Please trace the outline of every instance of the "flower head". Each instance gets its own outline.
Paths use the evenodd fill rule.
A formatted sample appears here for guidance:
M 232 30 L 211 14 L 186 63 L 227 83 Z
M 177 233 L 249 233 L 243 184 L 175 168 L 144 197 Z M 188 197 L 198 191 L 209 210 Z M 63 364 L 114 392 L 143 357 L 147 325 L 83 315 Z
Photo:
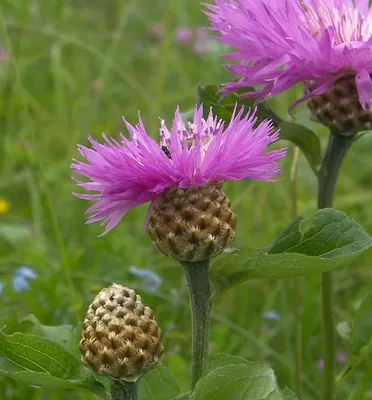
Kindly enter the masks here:
M 145 373 L 157 365 L 164 352 L 164 348 L 161 343 L 162 332 L 157 323 L 153 311 L 148 307 L 144 305 L 140 296 L 136 294 L 134 290 L 113 283 L 113 285 L 102 290 L 90 305 L 84 319 L 79 346 L 81 354 L 81 361 L 96 372 L 100 374 L 130 382 L 136 381 Z
M 0 215 L 2 215 L 8 213 L 10 210 L 10 204 L 7 200 L 0 198 Z
M 160 145 L 147 135 L 142 119 L 135 127 L 125 121 L 131 139 L 120 134 L 120 142 L 104 137 L 106 143 L 102 144 L 90 137 L 91 148 L 80 145 L 78 149 L 87 162 L 74 161 L 71 166 L 77 173 L 89 179 L 89 182 L 78 182 L 78 185 L 95 194 L 77 194 L 80 198 L 97 202 L 86 212 L 92 214 L 87 223 L 99 221 L 106 227 L 104 234 L 117 225 L 129 209 L 148 202 L 154 203 L 170 188 L 186 189 L 221 181 L 248 179 L 254 179 L 273 182 L 282 169 L 277 162 L 285 156 L 285 150 L 265 151 L 267 146 L 277 140 L 279 133 L 275 132 L 271 122 L 263 121 L 258 127 L 254 128 L 256 121 L 255 112 L 243 115 L 244 109 L 234 113 L 230 123 L 226 126 L 214 116 L 211 110 L 207 119 L 203 119 L 203 107 L 195 107 L 194 120 L 187 127 L 184 123 L 178 108 L 170 131 L 161 120 L 160 137 Z
M 177 29 L 176 33 L 176 37 L 177 41 L 181 44 L 184 44 L 189 43 L 193 36 L 193 30 L 190 28 L 186 26 L 185 26 Z
M 262 86 L 258 92 L 248 91 L 244 97 L 270 98 L 300 82 L 312 82 L 312 90 L 307 92 L 298 102 L 310 97 L 324 93 L 332 84 L 343 76 L 352 74 L 358 91 L 359 101 L 364 110 L 372 110 L 372 12 L 369 6 L 369 0 L 215 0 L 215 4 L 208 6 L 207 14 L 215 31 L 219 33 L 219 41 L 235 48 L 236 52 L 225 56 L 230 59 L 237 59 L 242 61 L 240 65 L 231 65 L 227 68 L 241 77 L 240 81 L 226 85 L 227 91 L 256 86 Z

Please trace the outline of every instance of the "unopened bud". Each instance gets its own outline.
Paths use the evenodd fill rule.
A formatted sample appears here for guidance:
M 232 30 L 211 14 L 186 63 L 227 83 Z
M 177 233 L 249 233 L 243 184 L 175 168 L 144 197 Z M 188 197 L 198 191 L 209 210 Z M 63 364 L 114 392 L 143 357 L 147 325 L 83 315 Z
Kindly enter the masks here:
M 195 187 L 187 189 L 171 188 L 156 202 L 151 213 L 148 227 L 148 231 L 156 246 L 165 254 L 181 262 L 195 262 L 211 258 L 221 253 L 235 237 L 236 214 L 230 209 L 230 202 L 222 189 L 222 182 L 201 187 Z
M 161 342 L 162 332 L 158 326 L 152 310 L 143 304 L 141 298 L 133 290 L 116 284 L 114 284 L 100 292 L 89 307 L 84 320 L 79 347 L 82 355 L 81 359 L 84 364 L 100 374 L 131 382 L 138 380 L 140 376 L 156 365 L 164 352 Z
M 355 75 L 350 74 L 338 80 L 324 93 L 310 98 L 308 102 L 308 106 L 314 119 L 328 127 L 337 129 L 343 136 L 352 136 L 363 130 L 369 130 L 372 126 L 372 112 L 363 110 L 360 103 L 358 93 L 355 82 Z M 314 89 L 314 85 L 309 83 L 306 88 L 311 93 Z

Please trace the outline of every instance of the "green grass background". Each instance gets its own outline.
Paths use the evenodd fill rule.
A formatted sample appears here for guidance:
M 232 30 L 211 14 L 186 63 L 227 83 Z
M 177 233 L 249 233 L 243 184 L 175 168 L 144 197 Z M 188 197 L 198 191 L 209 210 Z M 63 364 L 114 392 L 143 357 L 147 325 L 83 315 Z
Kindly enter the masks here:
M 45 325 L 80 324 L 88 304 L 101 288 L 115 282 L 135 288 L 156 312 L 158 322 L 164 331 L 165 363 L 177 378 L 184 392 L 188 389 L 191 339 L 190 316 L 186 285 L 181 268 L 156 250 L 142 230 L 147 205 L 132 210 L 109 235 L 98 238 L 102 230 L 98 225 L 85 225 L 86 202 L 72 196 L 75 186 L 71 178 L 70 161 L 78 156 L 77 143 L 87 144 L 87 134 L 99 138 L 102 132 L 115 137 L 119 131 L 124 132 L 121 116 L 136 124 L 139 109 L 149 133 L 157 137 L 160 116 L 170 121 L 178 104 L 184 112 L 195 104 L 195 86 L 199 83 L 222 83 L 231 79 L 218 53 L 223 49 L 214 43 L 213 51 L 201 56 L 195 54 L 190 46 L 182 46 L 175 40 L 175 30 L 181 26 L 197 27 L 208 24 L 197 0 L 69 0 L 2 0 L 0 6 L 0 45 L 9 51 L 9 61 L 0 63 L 0 196 L 10 202 L 12 211 L 0 217 L 0 281 L 6 284 L 0 299 L 0 326 L 7 333 L 26 330 L 23 317 L 32 312 Z M 280 385 L 294 389 L 294 355 L 293 316 L 295 297 L 293 280 L 258 280 L 243 284 L 229 292 L 215 303 L 211 339 L 211 352 L 226 352 L 269 364 L 274 368 Z M 293 148 L 289 143 L 284 143 L 289 149 L 283 175 L 278 183 L 237 182 L 227 184 L 226 189 L 238 218 L 237 234 L 233 246 L 250 251 L 270 243 L 293 217 L 290 170 Z M 372 233 L 371 190 L 372 137 L 366 136 L 354 145 L 342 170 L 335 205 L 363 224 Z M 323 377 L 315 365 L 321 356 L 319 275 L 301 279 L 302 317 L 303 325 L 304 399 L 318 399 Z M 353 264 L 335 273 L 336 322 L 351 321 L 357 307 L 370 288 L 372 251 L 368 251 Z M 63 392 L 26 386 L 5 378 L 0 378 L 0 399 L 89 399 L 94 397 L 84 392 Z M 309 215 L 315 211 L 316 181 L 304 158 L 299 156 L 297 204 L 300 214 Z M 367 399 L 372 379 L 372 365 L 364 362 L 340 388 L 339 399 Z M 145 293 L 141 280 L 128 272 L 130 266 L 150 269 L 162 277 L 163 283 L 157 293 Z M 15 293 L 10 284 L 13 273 L 21 264 L 32 267 L 38 276 L 26 291 Z M 289 119 L 288 106 L 301 91 L 300 86 L 270 102 L 273 107 L 283 118 Z M 323 147 L 328 134 L 321 126 L 311 122 L 305 104 L 295 110 L 296 121 L 314 129 L 320 135 Z M 149 33 L 155 24 L 164 24 L 164 39 L 155 41 Z M 262 316 L 273 309 L 280 314 L 280 321 L 269 321 Z M 337 336 L 337 350 L 344 351 L 347 344 Z

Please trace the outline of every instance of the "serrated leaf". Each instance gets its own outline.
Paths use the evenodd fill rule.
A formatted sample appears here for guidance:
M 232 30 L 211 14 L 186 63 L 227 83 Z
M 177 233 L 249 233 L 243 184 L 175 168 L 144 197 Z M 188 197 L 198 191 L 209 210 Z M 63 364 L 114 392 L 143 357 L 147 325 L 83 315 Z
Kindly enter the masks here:
M 281 393 L 283 400 L 298 400 L 298 399 L 294 393 L 290 390 L 287 388 L 286 388 L 282 390 Z
M 41 324 L 40 322 L 34 314 L 30 314 L 25 316 L 21 321 L 30 325 L 27 332 L 47 339 L 52 341 L 60 345 L 72 355 L 77 355 L 78 351 L 78 338 L 80 335 L 80 329 L 71 325 L 49 326 Z
M 139 394 L 139 398 L 142 400 L 159 400 L 172 399 L 172 398 L 180 395 L 180 390 L 177 382 L 173 376 L 166 367 L 160 364 L 155 368 L 148 372 L 140 379 Z
M 343 212 L 329 208 L 320 210 L 311 218 L 299 218 L 290 224 L 273 244 L 263 249 L 257 250 L 247 254 L 237 254 L 222 258 L 213 265 L 210 272 L 211 279 L 214 284 L 214 297 L 237 284 L 251 279 L 264 278 L 270 278 L 274 279 L 303 276 L 328 271 L 339 267 L 353 260 L 372 246 L 372 239 L 362 226 L 350 218 Z
M 231 364 L 217 367 L 207 374 L 197 383 L 194 391 L 190 397 L 190 400 L 224 400 L 228 399 L 241 400 L 284 400 L 278 388 L 275 376 L 271 368 L 265 365 L 251 363 L 247 364 Z
M 35 336 L 20 333 L 16 333 L 9 336 L 0 331 L 0 359 L 4 360 L 0 364 L 0 374 L 8 376 L 21 381 L 30 385 L 47 386 L 59 388 L 82 388 L 90 391 L 104 398 L 106 397 L 106 392 L 103 386 L 94 377 L 90 371 L 86 368 L 74 357 L 57 344 L 46 339 Z

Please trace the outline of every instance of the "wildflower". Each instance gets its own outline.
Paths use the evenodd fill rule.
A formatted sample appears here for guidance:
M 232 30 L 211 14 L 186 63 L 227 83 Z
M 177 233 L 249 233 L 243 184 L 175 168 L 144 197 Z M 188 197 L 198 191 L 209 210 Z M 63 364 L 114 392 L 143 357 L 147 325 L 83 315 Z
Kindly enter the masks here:
M 191 29 L 187 27 L 181 27 L 177 29 L 176 33 L 176 37 L 177 41 L 181 44 L 185 44 L 189 42 L 192 39 L 193 33 L 192 29 Z
M 12 278 L 12 286 L 14 291 L 16 292 L 20 292 L 28 289 L 29 287 L 29 281 L 37 278 L 37 276 L 33 269 L 30 268 L 26 266 L 22 266 L 16 270 Z
M 281 320 L 281 316 L 277 311 L 273 310 L 269 311 L 268 311 L 263 314 L 264 319 L 272 321 L 279 321 Z
M 90 137 L 91 148 L 80 145 L 78 150 L 88 163 L 74 160 L 72 167 L 77 173 L 90 179 L 90 182 L 78 182 L 78 185 L 89 191 L 98 192 L 94 194 L 77 194 L 80 198 L 97 202 L 86 213 L 94 214 L 88 219 L 88 223 L 100 221 L 105 228 L 104 235 L 117 225 L 129 209 L 151 201 L 147 219 L 149 232 L 155 243 L 164 253 L 175 256 L 180 246 L 196 253 L 201 250 L 197 242 L 201 237 L 203 242 L 214 254 L 224 249 L 215 242 L 219 238 L 227 243 L 234 237 L 235 216 L 229 208 L 230 204 L 222 190 L 222 182 L 230 180 L 253 179 L 264 181 L 274 181 L 281 169 L 278 161 L 285 156 L 285 150 L 276 150 L 265 152 L 267 146 L 278 139 L 278 132 L 274 132 L 272 122 L 264 121 L 255 129 L 256 118 L 254 112 L 243 115 L 244 109 L 234 113 L 230 122 L 226 128 L 222 121 L 218 121 L 211 110 L 207 119 L 203 120 L 203 107 L 195 108 L 194 121 L 186 127 L 177 108 L 171 131 L 161 120 L 160 137 L 160 145 L 147 135 L 142 121 L 135 127 L 125 121 L 131 140 L 121 135 L 121 143 L 104 136 L 105 143 L 101 144 Z
M 317 360 L 316 365 L 317 368 L 321 373 L 324 369 L 324 360 L 325 359 L 321 358 Z
M 0 215 L 3 215 L 8 213 L 10 209 L 10 204 L 7 200 L 3 199 L 0 198 Z
M 340 364 L 343 364 L 347 362 L 348 358 L 347 354 L 344 352 L 338 352 L 336 355 L 336 362 Z
M 211 44 L 212 44 L 210 39 L 205 28 L 198 28 L 196 32 L 196 39 L 193 48 L 194 48 L 194 52 L 198 55 L 203 55 L 209 52 L 212 48 Z
M 240 81 L 227 84 L 224 90 L 233 91 L 240 89 L 248 90 L 242 97 L 270 98 L 301 82 L 305 85 L 305 94 L 292 105 L 311 98 L 309 105 L 313 116 L 323 124 L 334 127 L 347 134 L 372 126 L 372 83 L 371 79 L 372 69 L 372 32 L 371 11 L 368 0 L 215 0 L 215 4 L 208 6 L 207 14 L 215 31 L 219 34 L 219 41 L 234 48 L 236 52 L 226 55 L 227 59 L 236 59 L 241 61 L 241 65 L 228 65 L 229 70 L 241 77 Z M 256 92 L 251 87 L 260 87 Z
M 0 295 L 2 293 L 5 287 L 5 284 L 2 282 L 0 282 Z
M 7 61 L 8 59 L 8 53 L 5 49 L 1 48 L 0 49 L 0 61 Z
M 150 293 L 156 293 L 160 287 L 162 283 L 162 278 L 149 269 L 141 269 L 134 266 L 132 266 L 127 270 L 133 275 L 143 280 L 143 290 Z
M 164 352 L 164 348 L 161 343 L 162 333 L 156 322 L 153 311 L 142 303 L 142 298 L 132 290 L 117 284 L 114 284 L 108 288 L 103 289 L 96 297 L 89 307 L 85 317 L 79 346 L 83 363 L 98 373 L 130 382 L 137 381 L 141 375 L 156 366 Z

